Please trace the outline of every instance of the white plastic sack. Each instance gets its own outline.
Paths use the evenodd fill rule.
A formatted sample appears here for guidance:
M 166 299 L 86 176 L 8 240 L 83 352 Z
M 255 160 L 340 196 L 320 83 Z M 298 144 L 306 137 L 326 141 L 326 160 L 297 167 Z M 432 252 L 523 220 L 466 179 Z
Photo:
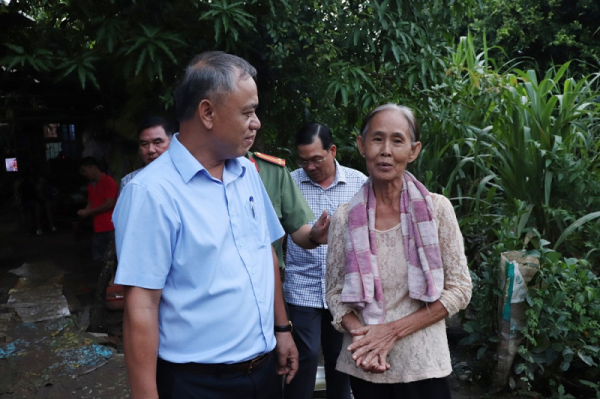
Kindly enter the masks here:
M 525 314 L 527 307 L 525 300 L 528 290 L 527 285 L 539 270 L 539 262 L 538 258 L 527 256 L 517 251 L 509 251 L 501 254 L 499 270 L 501 274 L 500 278 L 503 295 L 499 303 L 499 332 L 500 340 L 498 348 L 498 361 L 494 375 L 492 387 L 498 389 L 504 388 L 507 384 L 510 371 L 516 354 L 522 338 L 520 332 L 525 326 L 527 322 Z

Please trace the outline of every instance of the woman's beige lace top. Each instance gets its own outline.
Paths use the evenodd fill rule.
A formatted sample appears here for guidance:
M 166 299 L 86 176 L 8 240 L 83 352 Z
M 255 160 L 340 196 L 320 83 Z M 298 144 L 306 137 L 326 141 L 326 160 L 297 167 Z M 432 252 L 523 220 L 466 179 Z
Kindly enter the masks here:
M 337 370 L 374 383 L 403 383 L 432 378 L 440 378 L 448 375 L 452 372 L 444 319 L 397 342 L 387 357 L 391 368 L 382 374 L 367 373 L 356 367 L 347 348 L 352 342 L 351 336 L 341 325 L 342 316 L 354 311 L 364 325 L 360 311 L 339 302 L 344 281 L 345 261 L 345 247 L 349 241 L 348 228 L 348 203 L 338 208 L 332 219 L 329 231 L 327 261 L 327 303 L 332 314 L 334 327 L 344 333 L 344 340 L 337 364 Z M 471 280 L 466 260 L 462 235 L 452 206 L 449 200 L 441 195 L 431 194 L 434 206 L 435 220 L 438 227 L 439 243 L 444 269 L 444 287 L 440 299 L 450 316 L 467 306 L 471 296 Z M 377 251 L 385 302 L 385 323 L 400 319 L 420 309 L 425 303 L 410 298 L 408 292 L 408 271 L 400 224 L 387 231 L 377 231 Z

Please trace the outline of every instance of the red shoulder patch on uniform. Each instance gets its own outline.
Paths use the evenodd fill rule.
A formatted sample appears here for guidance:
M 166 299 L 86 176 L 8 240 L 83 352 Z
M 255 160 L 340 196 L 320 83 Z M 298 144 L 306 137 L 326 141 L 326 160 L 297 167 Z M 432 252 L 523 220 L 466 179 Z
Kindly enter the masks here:
M 253 157 L 248 157 L 249 159 L 253 164 L 258 172 L 260 172 L 260 170 L 257 163 Z
M 286 161 L 283 159 L 279 158 L 269 155 L 258 152 L 253 152 L 256 157 L 274 164 L 284 167 L 286 166 Z

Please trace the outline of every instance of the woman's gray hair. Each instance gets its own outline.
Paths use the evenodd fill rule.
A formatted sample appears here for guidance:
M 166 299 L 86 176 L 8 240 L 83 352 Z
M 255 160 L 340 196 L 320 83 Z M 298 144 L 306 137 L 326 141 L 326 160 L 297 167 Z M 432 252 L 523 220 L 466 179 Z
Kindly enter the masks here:
M 395 110 L 400 112 L 407 120 L 411 137 L 412 145 L 421 140 L 420 139 L 420 131 L 414 113 L 411 108 L 405 106 L 392 103 L 388 103 L 379 106 L 369 112 L 363 120 L 360 132 L 361 137 L 364 139 L 368 130 L 369 130 L 371 119 L 378 113 L 387 110 Z
M 183 78 L 177 86 L 175 92 L 176 114 L 178 121 L 182 122 L 192 118 L 200 102 L 205 99 L 217 102 L 224 102 L 228 95 L 236 89 L 238 78 L 243 79 L 256 76 L 256 69 L 243 59 L 237 56 L 218 51 L 209 51 L 196 56 L 189 64 Z

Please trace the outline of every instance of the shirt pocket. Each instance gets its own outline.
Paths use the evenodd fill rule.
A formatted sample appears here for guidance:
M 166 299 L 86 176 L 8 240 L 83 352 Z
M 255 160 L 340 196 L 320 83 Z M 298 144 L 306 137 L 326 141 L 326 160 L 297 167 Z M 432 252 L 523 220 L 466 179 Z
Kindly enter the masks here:
M 253 240 L 257 248 L 261 249 L 271 244 L 269 239 L 269 235 L 265 218 L 264 209 L 255 201 L 249 201 L 245 207 L 249 222 L 248 227 L 251 231 L 249 235 Z

